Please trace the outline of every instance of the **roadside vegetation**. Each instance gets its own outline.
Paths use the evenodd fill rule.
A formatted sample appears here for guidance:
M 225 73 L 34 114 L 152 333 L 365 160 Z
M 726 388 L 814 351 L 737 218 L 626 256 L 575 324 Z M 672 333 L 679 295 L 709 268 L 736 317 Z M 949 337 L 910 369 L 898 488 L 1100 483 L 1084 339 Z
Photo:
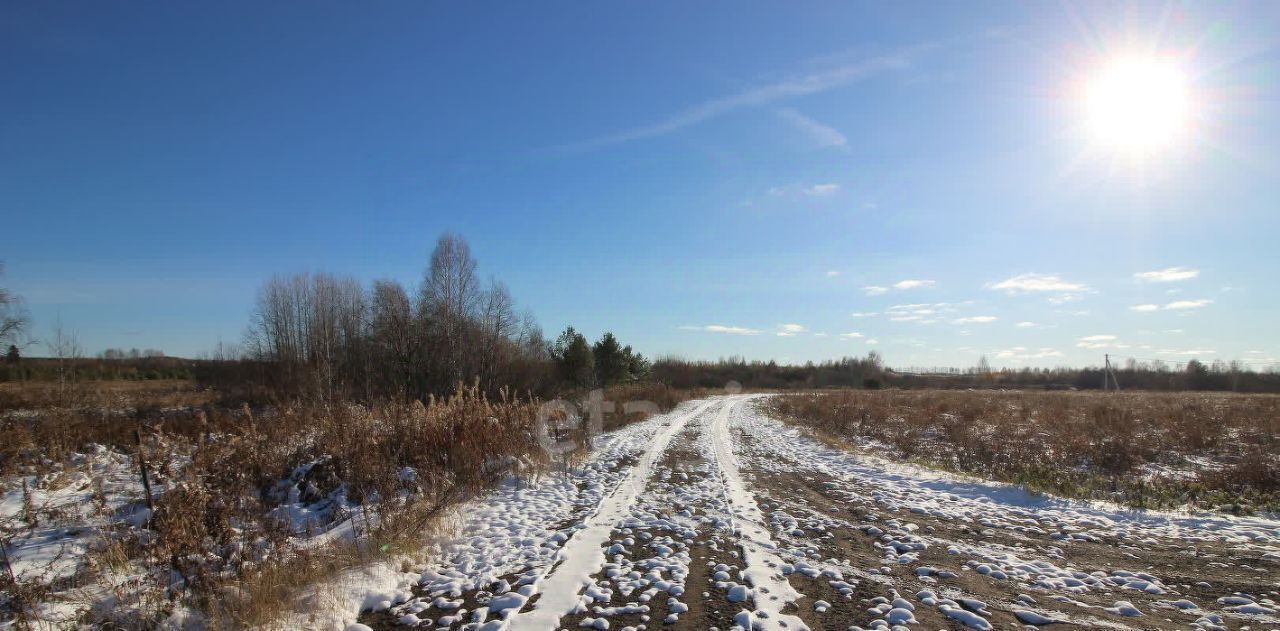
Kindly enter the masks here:
M 497 280 L 482 285 L 465 240 L 449 234 L 439 240 L 419 287 L 412 291 L 391 280 L 365 287 L 353 279 L 327 274 L 280 275 L 263 285 L 245 340 L 199 360 L 164 357 L 163 352 L 110 349 L 88 359 L 75 333 L 56 325 L 44 358 L 25 358 L 30 321 L 17 298 L 4 292 L 6 355 L 0 369 L 0 619 L 22 629 L 76 622 L 118 628 L 147 628 L 197 619 L 214 629 L 266 625 L 299 606 L 298 594 L 351 568 L 415 556 L 429 544 L 449 509 L 507 479 L 536 477 L 561 471 L 581 458 L 590 436 L 580 418 L 597 411 L 608 429 L 632 422 L 698 394 L 695 389 L 675 389 L 649 379 L 649 362 L 609 332 L 592 342 L 571 327 L 551 342 Z M 537 419 L 543 402 L 555 397 L 575 401 L 578 409 L 558 410 L 542 428 Z M 542 430 L 578 449 L 550 455 L 539 447 Z M 605 403 L 643 400 L 654 405 L 623 409 Z
M 829 440 L 887 458 L 908 460 L 932 467 L 1025 486 L 1032 489 L 1068 497 L 1107 500 L 1139 508 L 1191 507 L 1239 513 L 1280 510 L 1280 396 L 1207 393 L 1122 393 L 896 390 L 842 390 L 785 394 L 770 398 L 766 404 L 778 417 L 814 431 Z

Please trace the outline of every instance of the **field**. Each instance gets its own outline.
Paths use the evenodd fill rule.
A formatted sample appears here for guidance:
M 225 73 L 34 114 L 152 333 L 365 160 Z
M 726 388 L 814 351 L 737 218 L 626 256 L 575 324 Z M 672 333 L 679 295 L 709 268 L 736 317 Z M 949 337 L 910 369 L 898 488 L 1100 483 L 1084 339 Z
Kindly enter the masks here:
M 601 435 L 589 436 L 563 416 L 551 419 L 555 451 L 539 447 L 538 402 L 461 390 L 449 398 L 402 404 L 233 408 L 178 401 L 207 394 L 168 385 L 152 393 L 173 406 L 148 407 L 140 390 L 109 408 L 85 394 L 77 405 L 7 410 L 0 435 L 18 448 L 5 452 L 0 529 L 12 574 L 4 575 L 3 629 L 86 625 L 119 628 L 496 629 L 627 628 L 813 629 L 1065 627 L 1243 629 L 1279 625 L 1280 527 L 1274 509 L 1275 396 L 904 391 L 859 391 L 711 396 L 646 384 L 613 389 L 608 401 L 655 400 L 667 414 L 607 417 Z
M 1280 397 L 1273 395 L 1241 395 L 1226 393 L 1104 393 L 931 390 L 843 391 L 783 395 L 770 399 L 770 409 L 781 418 L 820 433 L 825 438 L 896 460 L 905 460 L 1075 498 L 1107 500 L 1139 508 L 1176 508 L 1185 506 L 1238 513 L 1280 509 Z

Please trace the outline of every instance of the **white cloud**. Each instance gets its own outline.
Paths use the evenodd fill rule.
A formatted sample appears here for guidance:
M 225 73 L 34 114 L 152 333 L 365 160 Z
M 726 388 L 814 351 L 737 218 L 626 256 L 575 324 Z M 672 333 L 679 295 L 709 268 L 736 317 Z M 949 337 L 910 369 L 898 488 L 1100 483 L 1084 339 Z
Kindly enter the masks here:
M 792 108 L 784 108 L 778 111 L 778 115 L 809 138 L 820 147 L 828 147 L 847 148 L 847 138 L 840 132 L 807 116 Z
M 840 337 L 844 339 L 852 339 L 865 337 L 861 333 L 853 332 L 846 333 L 840 334 Z
M 1031 321 L 1022 321 L 1015 324 L 1016 328 L 1034 328 L 1040 326 L 1039 324 Z
M 866 339 L 865 342 L 868 345 L 875 345 L 879 344 L 879 340 L 877 339 L 872 338 L 870 339 Z
M 936 281 L 925 279 L 905 279 L 893 283 L 891 287 L 887 287 L 878 285 L 870 285 L 863 288 L 864 292 L 868 295 L 882 295 L 892 290 L 904 291 L 925 288 L 931 288 L 936 285 Z
M 850 317 L 857 318 L 873 317 L 879 314 L 876 312 L 851 312 Z
M 1159 354 L 1163 355 L 1186 356 L 1191 356 L 1216 354 L 1216 351 L 1211 349 L 1195 349 L 1185 350 L 1164 349 L 1156 351 Z
M 1065 280 L 1053 274 L 1023 273 L 1009 278 L 999 282 L 987 284 L 989 289 L 1002 290 L 1012 294 L 1027 292 L 1075 292 L 1090 291 L 1089 287 L 1085 284 Z
M 952 323 L 957 324 L 984 323 L 988 323 L 996 321 L 998 318 L 994 316 L 982 315 L 984 316 L 972 316 L 959 318 L 952 320 Z
M 826 197 L 834 194 L 840 190 L 840 185 L 835 183 L 819 183 L 801 189 L 804 195 L 812 197 Z
M 713 325 L 697 326 L 687 325 L 678 327 L 683 330 L 698 331 L 714 333 L 742 335 L 756 335 L 762 332 L 760 330 L 743 327 L 712 324 Z
M 798 324 L 780 324 L 776 333 L 777 336 L 784 337 L 791 337 L 807 331 L 805 326 Z
M 1140 281 L 1153 282 L 1173 282 L 1191 279 L 1195 278 L 1199 276 L 1199 270 L 1182 267 L 1171 267 L 1161 270 L 1135 273 L 1134 277 Z
M 1215 302 L 1211 299 L 1199 299 L 1197 300 L 1186 300 L 1170 302 L 1164 306 L 1164 309 L 1169 310 L 1184 310 L 1200 308 L 1204 307 Z
M 1034 350 L 1029 350 L 1024 347 L 1014 347 L 1009 349 L 999 350 L 995 354 L 996 359 L 1004 359 L 1017 362 L 1035 359 L 1040 359 L 1062 357 L 1063 353 L 1052 348 L 1045 347 Z
M 1202 308 L 1214 302 L 1212 299 L 1199 299 L 1197 300 L 1188 300 L 1174 301 L 1166 304 L 1162 307 L 1155 304 L 1142 304 L 1131 306 L 1129 310 L 1141 312 L 1151 312 L 1163 309 L 1166 310 L 1185 310 Z
M 942 314 L 955 312 L 956 310 L 952 303 L 942 302 L 938 303 L 920 303 L 895 305 L 888 308 L 883 314 L 892 321 L 899 322 L 917 322 L 921 324 L 934 324 Z
M 840 276 L 841 272 L 837 270 L 828 270 L 825 275 L 828 278 L 832 278 Z
M 923 315 L 895 315 L 890 317 L 890 321 L 901 322 L 926 321 Z
M 1077 301 L 1082 299 L 1081 294 L 1067 293 L 1057 295 L 1047 298 L 1047 300 L 1050 304 L 1059 305 Z
M 1078 338 L 1076 346 L 1080 348 L 1091 349 L 1098 349 L 1115 348 L 1119 349 L 1128 348 L 1128 345 L 1118 343 L 1115 335 L 1092 335 Z
M 932 280 L 906 279 L 908 280 L 902 280 L 894 284 L 893 287 L 897 289 L 904 290 L 933 287 L 936 283 Z

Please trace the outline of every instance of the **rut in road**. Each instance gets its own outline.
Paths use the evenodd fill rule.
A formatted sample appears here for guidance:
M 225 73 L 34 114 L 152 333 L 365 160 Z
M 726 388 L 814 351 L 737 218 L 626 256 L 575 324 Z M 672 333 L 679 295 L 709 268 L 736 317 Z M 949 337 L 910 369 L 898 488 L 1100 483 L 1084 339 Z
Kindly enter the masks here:
M 724 490 L 733 514 L 733 529 L 746 564 L 742 576 L 751 588 L 751 596 L 756 608 L 756 612 L 747 612 L 739 626 L 766 628 L 807 628 L 799 618 L 781 613 L 784 607 L 801 599 L 803 595 L 794 589 L 782 572 L 783 562 L 777 555 L 767 522 L 756 501 L 744 482 L 738 466 L 728 425 L 730 415 L 742 399 L 729 399 L 721 408 L 710 427 L 712 450 L 724 484 Z
M 632 505 L 646 489 L 655 464 L 665 451 L 672 437 L 681 431 L 690 420 L 709 409 L 715 402 L 708 402 L 683 415 L 675 417 L 667 427 L 656 435 L 645 453 L 617 489 L 603 500 L 598 509 L 572 537 L 561 550 L 560 561 L 541 578 L 533 583 L 534 593 L 540 596 L 530 610 L 523 610 L 506 620 L 510 629 L 556 629 L 562 617 L 571 613 L 578 607 L 583 590 L 590 584 L 590 577 L 599 572 L 605 562 L 605 551 L 603 547 L 612 531 L 626 516 Z

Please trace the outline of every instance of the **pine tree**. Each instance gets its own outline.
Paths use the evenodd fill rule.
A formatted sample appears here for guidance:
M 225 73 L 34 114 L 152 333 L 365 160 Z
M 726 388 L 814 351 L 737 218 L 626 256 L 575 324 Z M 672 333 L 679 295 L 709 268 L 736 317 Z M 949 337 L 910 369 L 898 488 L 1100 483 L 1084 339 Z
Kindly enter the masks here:
M 584 336 L 577 332 L 571 327 L 567 327 L 565 331 L 560 335 L 552 349 L 552 355 L 562 377 L 565 381 L 580 387 L 589 387 L 594 385 L 594 358 L 591 346 L 586 340 Z
M 614 335 L 610 332 L 606 332 L 592 349 L 598 385 L 605 386 L 627 380 L 629 376 L 627 359 L 621 346 Z

